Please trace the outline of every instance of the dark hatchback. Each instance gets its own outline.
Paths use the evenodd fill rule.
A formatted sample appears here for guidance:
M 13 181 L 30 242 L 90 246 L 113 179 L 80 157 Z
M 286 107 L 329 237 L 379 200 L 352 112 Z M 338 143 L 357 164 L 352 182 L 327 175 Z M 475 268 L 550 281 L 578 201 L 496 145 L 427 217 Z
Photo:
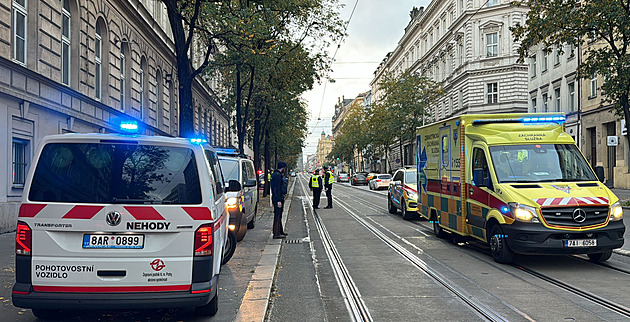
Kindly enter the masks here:
M 351 185 L 367 185 L 368 183 L 366 175 L 362 173 L 357 173 L 353 175 L 350 180 Z

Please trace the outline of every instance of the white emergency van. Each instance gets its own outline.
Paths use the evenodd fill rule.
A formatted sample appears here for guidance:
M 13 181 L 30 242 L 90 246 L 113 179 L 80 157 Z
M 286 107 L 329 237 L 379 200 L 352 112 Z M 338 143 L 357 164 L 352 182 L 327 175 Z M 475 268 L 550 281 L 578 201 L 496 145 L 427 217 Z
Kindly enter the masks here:
M 231 182 L 225 187 L 215 151 L 202 140 L 148 136 L 130 136 L 110 134 L 65 134 L 45 137 L 40 144 L 26 183 L 18 220 L 16 242 L 16 281 L 12 293 L 13 305 L 31 309 L 36 317 L 47 318 L 57 316 L 60 310 L 195 307 L 200 315 L 214 315 L 218 308 L 218 279 L 227 231 L 227 216 L 224 193 L 238 182 Z

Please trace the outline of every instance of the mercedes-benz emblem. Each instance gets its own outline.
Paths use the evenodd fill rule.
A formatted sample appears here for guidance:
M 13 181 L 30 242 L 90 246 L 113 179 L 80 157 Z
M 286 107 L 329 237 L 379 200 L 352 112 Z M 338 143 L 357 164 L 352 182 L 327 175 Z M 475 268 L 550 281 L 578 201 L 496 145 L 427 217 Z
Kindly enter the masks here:
M 581 223 L 585 221 L 586 219 L 586 213 L 583 209 L 579 208 L 576 208 L 573 212 L 572 216 L 574 221 L 577 223 Z
M 121 222 L 121 217 L 122 217 L 120 213 L 116 211 L 112 211 L 112 212 L 107 213 L 106 217 L 106 221 L 108 225 L 112 226 L 116 226 L 120 224 Z

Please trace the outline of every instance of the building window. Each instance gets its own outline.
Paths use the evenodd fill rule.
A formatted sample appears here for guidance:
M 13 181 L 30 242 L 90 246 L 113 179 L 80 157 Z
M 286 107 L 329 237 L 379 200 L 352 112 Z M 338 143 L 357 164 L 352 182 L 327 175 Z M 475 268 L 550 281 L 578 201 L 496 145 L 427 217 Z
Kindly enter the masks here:
M 554 66 L 560 64 L 560 51 L 563 49 L 560 47 L 558 47 L 554 49 Z
M 459 44 L 459 50 L 458 48 L 459 58 L 459 65 L 462 65 L 464 61 L 464 48 L 463 44 Z
M 140 106 L 141 116 L 143 111 L 145 102 L 144 101 L 144 89 L 145 77 L 143 67 L 142 65 L 139 71 L 139 78 L 140 86 L 139 90 L 140 94 Z
M 498 83 L 488 83 L 487 86 L 487 103 L 490 104 L 497 103 L 498 101 Z
M 536 105 L 537 103 L 536 98 L 531 98 L 531 101 L 532 111 L 535 112 L 537 111 L 537 107 Z
M 447 31 L 447 25 L 446 14 L 443 18 L 442 23 L 442 29 L 445 34 Z
M 530 58 L 530 64 L 531 68 L 530 69 L 531 73 L 531 77 L 535 77 L 537 73 L 537 57 L 538 56 L 534 55 Z
M 62 83 L 69 86 L 70 85 L 71 51 L 71 12 L 70 7 L 69 0 L 63 0 L 62 11 L 62 53 L 61 51 L 62 59 Z
M 498 33 L 488 33 L 490 34 L 486 34 L 486 39 L 487 57 L 496 57 L 498 54 Z
M 546 72 L 548 68 L 548 54 L 544 52 L 543 53 L 542 61 L 541 72 Z
M 555 99 L 555 112 L 557 112 L 561 111 L 560 106 L 561 101 L 560 94 L 560 88 L 556 88 L 554 91 Z
M 28 148 L 28 140 L 13 139 L 12 146 L 12 181 L 13 185 L 23 186 L 25 182 L 27 170 L 28 162 L 27 154 Z
M 567 61 L 575 57 L 575 46 L 573 44 L 569 44 L 568 47 L 567 51 L 568 53 Z
M 120 102 L 121 110 L 125 111 L 124 110 L 125 106 L 125 101 L 126 81 L 125 77 L 126 69 L 125 45 L 121 46 L 120 65 Z
M 96 67 L 95 74 L 95 96 L 97 100 L 101 100 L 102 92 L 102 33 L 101 26 L 98 22 L 96 27 L 95 42 L 95 63 Z
M 572 82 L 568 84 L 569 97 L 568 98 L 568 107 L 570 112 L 576 111 L 575 110 L 575 84 L 576 83 Z
M 590 93 L 589 97 L 591 97 L 592 98 L 597 96 L 597 76 L 595 75 L 594 74 L 590 80 Z
M 498 5 L 498 0 L 487 0 L 487 7 L 490 7 Z
M 27 23 L 27 0 L 14 0 L 13 3 L 13 59 L 18 62 L 24 65 L 26 64 L 26 57 Z
M 464 0 L 459 0 L 460 12 L 463 13 L 465 9 L 464 6 Z
M 543 106 L 543 112 L 548 112 L 548 94 L 546 93 L 544 94 L 542 94 Z

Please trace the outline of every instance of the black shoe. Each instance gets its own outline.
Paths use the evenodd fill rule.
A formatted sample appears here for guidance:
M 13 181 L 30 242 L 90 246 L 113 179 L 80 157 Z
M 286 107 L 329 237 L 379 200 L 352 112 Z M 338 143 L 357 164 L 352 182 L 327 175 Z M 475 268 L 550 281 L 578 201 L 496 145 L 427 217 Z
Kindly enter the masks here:
M 274 234 L 273 239 L 285 239 L 286 237 L 286 235 L 275 235 Z
M 326 207 L 323 208 L 325 209 L 331 209 L 334 207 L 330 206 L 326 206 Z
M 315 206 L 317 207 L 313 207 L 313 209 L 319 209 L 319 207 Z

